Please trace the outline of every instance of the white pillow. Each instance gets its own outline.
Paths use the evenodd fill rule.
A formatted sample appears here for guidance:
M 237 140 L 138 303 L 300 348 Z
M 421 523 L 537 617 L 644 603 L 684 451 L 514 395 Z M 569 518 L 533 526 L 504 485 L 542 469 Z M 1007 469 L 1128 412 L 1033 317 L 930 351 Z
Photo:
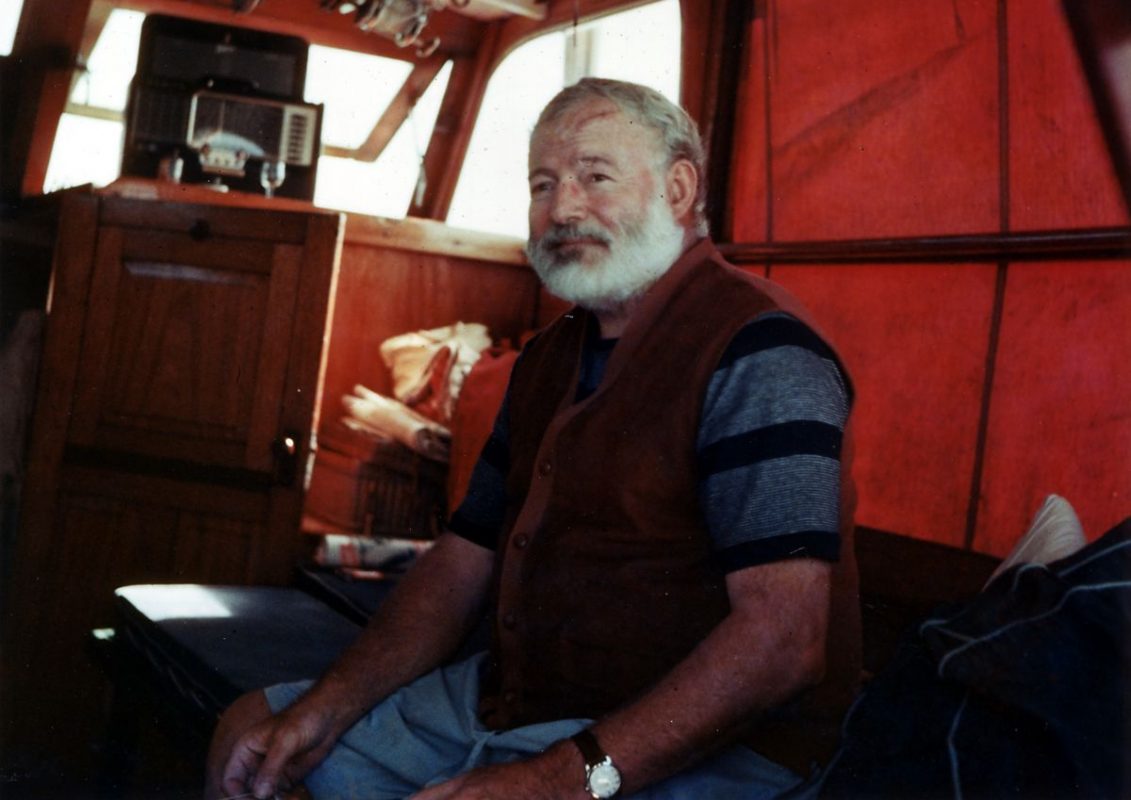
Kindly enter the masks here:
M 1053 494 L 1047 497 L 1034 518 L 1027 533 L 1021 538 L 990 578 L 991 581 L 1000 574 L 1016 564 L 1025 563 L 1047 564 L 1068 556 L 1080 549 L 1087 542 L 1082 527 L 1072 506 L 1063 497 Z

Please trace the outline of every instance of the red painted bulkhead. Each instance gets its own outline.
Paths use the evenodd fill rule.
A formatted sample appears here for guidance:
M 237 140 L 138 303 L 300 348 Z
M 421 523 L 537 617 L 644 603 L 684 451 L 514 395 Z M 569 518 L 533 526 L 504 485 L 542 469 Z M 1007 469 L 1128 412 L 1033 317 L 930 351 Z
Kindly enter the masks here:
M 1099 230 L 1129 223 L 1069 30 L 1057 0 L 845 0 L 834 4 L 812 0 L 769 1 L 752 25 L 740 96 L 731 187 L 732 240 L 739 243 L 801 243 Z M 999 554 L 1008 552 L 1048 493 L 1062 494 L 1074 505 L 1089 537 L 1098 536 L 1131 512 L 1131 264 L 1127 259 L 936 262 L 926 256 L 903 263 L 753 264 L 804 298 L 844 352 L 858 384 L 856 467 L 862 525 Z

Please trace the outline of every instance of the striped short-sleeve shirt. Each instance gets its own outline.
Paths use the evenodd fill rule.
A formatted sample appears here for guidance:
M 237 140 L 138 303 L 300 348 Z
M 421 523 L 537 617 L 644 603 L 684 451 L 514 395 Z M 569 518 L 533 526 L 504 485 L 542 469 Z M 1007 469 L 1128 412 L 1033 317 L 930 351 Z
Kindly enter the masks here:
M 812 330 L 789 314 L 774 312 L 759 316 L 744 326 L 729 344 L 712 375 L 706 391 L 697 439 L 699 497 L 705 524 L 721 567 L 727 571 L 800 556 L 836 561 L 839 551 L 840 452 L 850 404 L 849 389 L 832 352 Z M 503 402 L 490 437 L 474 469 L 466 497 L 448 523 L 452 532 L 493 550 L 503 524 L 506 507 L 505 478 L 508 469 L 510 404 L 508 395 Z M 580 400 L 597 389 L 616 341 L 593 338 L 585 346 L 577 395 Z

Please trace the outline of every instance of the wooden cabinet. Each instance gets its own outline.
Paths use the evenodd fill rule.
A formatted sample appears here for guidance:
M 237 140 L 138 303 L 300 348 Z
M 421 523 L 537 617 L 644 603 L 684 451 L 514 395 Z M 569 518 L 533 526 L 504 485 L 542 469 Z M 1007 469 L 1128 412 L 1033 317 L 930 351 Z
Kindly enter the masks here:
M 299 553 L 303 485 L 320 388 L 324 346 L 343 228 L 339 214 L 139 200 L 79 191 L 65 193 L 60 202 L 47 332 L 37 396 L 4 635 L 5 713 L 11 745 L 37 757 L 45 748 L 67 750 L 58 740 L 78 720 L 79 736 L 89 735 L 96 673 L 82 654 L 89 629 L 111 623 L 112 590 L 121 584 L 143 582 L 286 583 Z

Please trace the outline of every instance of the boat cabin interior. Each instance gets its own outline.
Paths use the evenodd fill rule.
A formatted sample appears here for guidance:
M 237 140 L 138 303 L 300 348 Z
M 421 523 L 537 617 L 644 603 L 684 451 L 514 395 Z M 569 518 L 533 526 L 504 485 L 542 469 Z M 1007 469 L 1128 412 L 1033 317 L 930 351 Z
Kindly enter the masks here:
M 293 664 L 294 653 L 340 649 L 385 591 L 386 578 L 429 543 L 461 496 L 519 346 L 569 307 L 543 290 L 528 264 L 526 146 L 538 112 L 559 89 L 590 75 L 645 83 L 683 105 L 697 124 L 709 153 L 707 213 L 713 238 L 730 262 L 786 286 L 837 345 L 855 381 L 853 471 L 867 646 L 878 669 L 904 624 L 936 603 L 974 595 L 1051 494 L 1066 499 L 1092 542 L 1131 515 L 1131 11 L 1123 0 L 23 0 L 0 4 L 0 796 L 173 798 L 198 796 L 201 742 L 239 680 L 284 667 L 263 639 L 275 630 L 292 654 L 285 667 L 304 676 L 325 660 Z M 191 666 L 193 634 L 219 647 L 236 636 L 241 664 Z M 122 649 L 123 630 L 192 617 L 165 643 Z M 192 721 L 172 697 L 191 695 L 204 722 Z M 147 585 L 176 585 L 181 593 L 147 594 Z

